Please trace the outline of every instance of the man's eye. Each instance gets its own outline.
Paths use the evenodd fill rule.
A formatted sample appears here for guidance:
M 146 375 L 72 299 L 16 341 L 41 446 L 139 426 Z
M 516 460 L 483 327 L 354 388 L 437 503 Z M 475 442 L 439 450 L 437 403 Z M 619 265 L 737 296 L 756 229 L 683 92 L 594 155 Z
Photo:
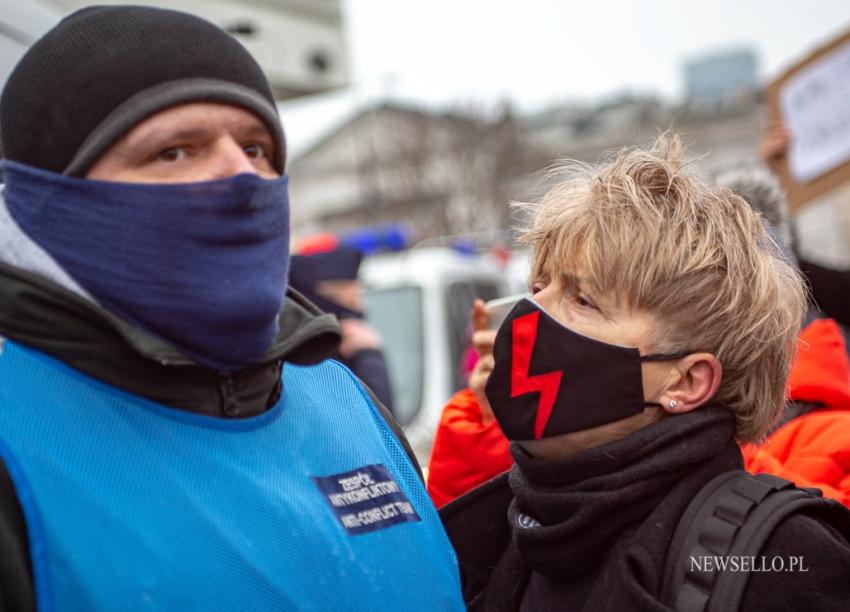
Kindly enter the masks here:
M 167 149 L 166 149 L 157 154 L 156 158 L 158 161 L 169 162 L 176 162 L 185 159 L 187 154 L 185 148 L 181 147 L 172 147 Z
M 243 147 L 243 149 L 247 156 L 252 159 L 263 159 L 268 157 L 268 153 L 264 147 L 258 144 L 250 144 Z

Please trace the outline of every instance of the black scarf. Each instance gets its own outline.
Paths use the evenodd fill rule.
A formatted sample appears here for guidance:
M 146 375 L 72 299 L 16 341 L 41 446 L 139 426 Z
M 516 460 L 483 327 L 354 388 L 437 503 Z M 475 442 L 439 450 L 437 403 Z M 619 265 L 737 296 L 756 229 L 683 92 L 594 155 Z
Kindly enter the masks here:
M 508 516 L 516 549 L 527 566 L 544 574 L 564 577 L 581 572 L 600 559 L 631 526 L 637 527 L 661 502 L 675 484 L 720 453 L 732 441 L 734 421 L 729 410 L 722 407 L 710 406 L 685 414 L 665 418 L 622 439 L 580 452 L 562 460 L 549 461 L 532 458 L 514 442 L 511 451 L 516 463 L 510 475 L 510 484 L 515 497 L 509 509 Z

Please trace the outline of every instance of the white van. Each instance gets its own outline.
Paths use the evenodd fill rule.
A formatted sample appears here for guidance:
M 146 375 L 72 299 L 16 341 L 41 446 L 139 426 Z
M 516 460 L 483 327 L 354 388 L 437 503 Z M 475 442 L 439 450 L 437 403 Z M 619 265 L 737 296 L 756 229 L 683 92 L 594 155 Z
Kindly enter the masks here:
M 395 416 L 405 431 L 421 463 L 426 462 L 442 407 L 452 394 L 465 386 L 461 362 L 469 343 L 471 306 L 475 298 L 487 300 L 524 290 L 526 260 L 522 254 L 507 262 L 492 254 L 468 253 L 445 247 L 428 247 L 366 257 L 361 268 L 360 278 L 364 285 L 364 297 L 368 321 L 382 333 L 393 395 Z

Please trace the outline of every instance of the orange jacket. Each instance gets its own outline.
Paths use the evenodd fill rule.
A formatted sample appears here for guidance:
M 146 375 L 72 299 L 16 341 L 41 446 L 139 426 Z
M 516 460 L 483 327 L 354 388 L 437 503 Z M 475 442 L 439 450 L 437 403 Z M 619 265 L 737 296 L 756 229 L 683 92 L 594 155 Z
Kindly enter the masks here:
M 831 319 L 818 319 L 807 326 L 801 334 L 797 357 L 789 378 L 790 398 L 794 400 L 821 403 L 824 408 L 793 419 L 783 425 L 760 446 L 750 445 L 743 448 L 746 468 L 753 473 L 768 472 L 793 481 L 801 486 L 822 488 L 825 496 L 835 499 L 850 507 L 850 362 L 843 337 L 835 321 Z
M 495 420 L 484 423 L 479 405 L 473 392 L 468 388 L 456 393 L 444 407 L 435 437 L 429 462 L 427 489 L 434 503 L 438 508 L 510 468 L 512 463 L 509 451 L 509 444 Z

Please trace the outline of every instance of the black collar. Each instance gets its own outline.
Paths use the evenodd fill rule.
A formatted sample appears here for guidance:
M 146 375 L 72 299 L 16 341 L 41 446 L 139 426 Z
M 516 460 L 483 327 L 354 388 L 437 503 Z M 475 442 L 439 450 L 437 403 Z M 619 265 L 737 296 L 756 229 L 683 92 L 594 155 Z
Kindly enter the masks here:
M 315 364 L 335 354 L 340 340 L 339 326 L 333 317 L 322 313 L 294 290 L 289 290 L 280 318 L 280 331 L 275 342 L 260 363 L 231 374 L 222 374 L 196 364 L 163 341 L 129 324 L 82 297 L 42 277 L 0 262 L 0 335 L 50 355 L 86 374 L 126 391 L 172 407 L 218 416 L 243 417 L 258 414 L 276 402 L 280 392 L 280 371 L 284 361 L 299 365 Z
M 563 576 L 582 572 L 610 550 L 612 543 L 620 538 L 630 527 L 640 525 L 669 493 L 676 483 L 701 469 L 733 442 L 735 418 L 727 408 L 720 406 L 706 406 L 687 414 L 669 416 L 622 439 L 580 452 L 561 460 L 549 461 L 532 458 L 515 443 L 510 447 L 515 463 L 510 475 L 510 482 L 515 498 L 507 513 L 517 547 L 527 564 L 541 573 Z

